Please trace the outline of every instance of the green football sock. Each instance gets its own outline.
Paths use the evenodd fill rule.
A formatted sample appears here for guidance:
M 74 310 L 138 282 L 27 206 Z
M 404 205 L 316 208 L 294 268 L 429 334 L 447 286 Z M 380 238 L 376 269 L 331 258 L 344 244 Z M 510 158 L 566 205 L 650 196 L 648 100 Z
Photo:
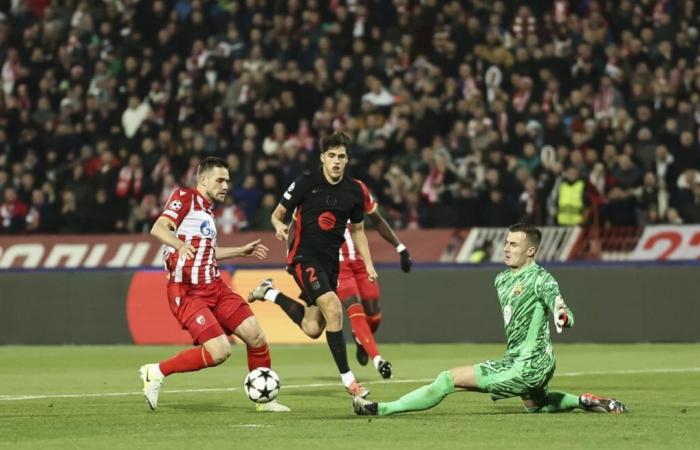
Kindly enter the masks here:
M 440 373 L 436 379 L 431 384 L 423 386 L 403 396 L 398 400 L 391 402 L 378 404 L 378 415 L 383 416 L 400 412 L 417 411 L 432 408 L 438 404 L 448 395 L 456 391 L 454 385 L 451 373 L 448 370 Z
M 550 392 L 546 397 L 543 405 L 537 408 L 528 408 L 528 412 L 547 413 L 567 412 L 580 407 L 578 396 L 566 393 L 558 392 Z

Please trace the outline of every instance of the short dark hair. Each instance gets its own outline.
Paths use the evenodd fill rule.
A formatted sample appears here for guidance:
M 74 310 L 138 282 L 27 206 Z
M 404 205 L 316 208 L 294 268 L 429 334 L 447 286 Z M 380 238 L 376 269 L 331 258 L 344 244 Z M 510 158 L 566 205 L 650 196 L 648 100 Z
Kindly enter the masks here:
M 198 176 L 216 167 L 220 167 L 228 169 L 226 162 L 221 158 L 212 156 L 209 156 L 204 158 L 201 162 L 198 167 Z
M 339 147 L 345 147 L 347 153 L 349 153 L 350 139 L 345 133 L 341 132 L 336 132 L 326 136 L 322 139 L 321 144 L 321 152 L 322 154 L 332 148 Z
M 534 247 L 539 248 L 541 242 L 542 234 L 540 230 L 534 225 L 523 222 L 519 222 L 510 226 L 508 229 L 511 232 L 521 232 L 525 233 L 527 239 Z

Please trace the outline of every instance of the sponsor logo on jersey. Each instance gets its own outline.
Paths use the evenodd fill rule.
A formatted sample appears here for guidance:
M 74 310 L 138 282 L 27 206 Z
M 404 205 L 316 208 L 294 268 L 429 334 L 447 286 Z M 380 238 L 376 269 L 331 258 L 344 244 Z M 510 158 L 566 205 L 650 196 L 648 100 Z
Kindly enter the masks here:
M 182 204 L 180 200 L 173 200 L 168 206 L 168 208 L 174 211 L 178 211 L 182 208 Z
M 204 325 L 206 321 L 204 316 L 202 315 L 200 315 L 196 317 L 195 321 L 200 325 Z
M 204 220 L 201 224 L 200 227 L 200 231 L 203 236 L 209 236 L 212 234 L 212 230 L 210 224 L 208 220 Z
M 506 305 L 503 309 L 503 313 L 504 323 L 507 327 L 512 317 L 512 309 L 510 305 Z
M 336 223 L 336 217 L 332 212 L 326 211 L 319 215 L 318 220 L 318 224 L 320 228 L 324 231 L 330 231 L 335 227 Z

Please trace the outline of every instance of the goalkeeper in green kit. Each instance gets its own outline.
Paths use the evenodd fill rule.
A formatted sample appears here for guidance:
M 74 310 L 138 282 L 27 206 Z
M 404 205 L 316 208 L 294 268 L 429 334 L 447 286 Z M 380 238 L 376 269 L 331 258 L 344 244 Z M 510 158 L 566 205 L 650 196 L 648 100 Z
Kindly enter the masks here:
M 596 412 L 623 413 L 627 411 L 626 406 L 620 401 L 587 393 L 579 396 L 561 392 L 549 391 L 548 384 L 554 374 L 555 360 L 549 334 L 549 316 L 553 316 L 557 333 L 574 325 L 574 316 L 562 299 L 558 284 L 552 275 L 534 261 L 541 239 L 541 231 L 531 225 L 517 224 L 509 227 L 504 250 L 507 269 L 496 277 L 495 284 L 504 319 L 507 347 L 505 356 L 499 360 L 491 360 L 471 366 L 458 367 L 441 373 L 433 382 L 407 394 L 395 401 L 377 403 L 358 397 L 353 398 L 354 411 L 359 415 L 374 415 L 383 416 L 401 412 L 425 410 L 436 406 L 448 395 L 459 390 L 464 390 L 489 393 L 494 400 L 516 397 L 521 397 L 528 412 L 564 412 L 577 409 Z

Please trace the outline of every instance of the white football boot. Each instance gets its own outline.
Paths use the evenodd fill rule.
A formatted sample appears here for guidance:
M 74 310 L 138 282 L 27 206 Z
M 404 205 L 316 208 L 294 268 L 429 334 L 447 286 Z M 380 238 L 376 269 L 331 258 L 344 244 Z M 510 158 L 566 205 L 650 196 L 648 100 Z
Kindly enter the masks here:
M 151 410 L 156 410 L 157 408 L 159 395 L 164 379 L 156 363 L 146 364 L 140 367 L 139 373 L 144 385 L 143 390 L 147 403 Z
M 277 402 L 275 399 L 269 402 L 262 404 L 256 404 L 256 410 L 259 412 L 290 412 L 291 410 L 290 408 Z

